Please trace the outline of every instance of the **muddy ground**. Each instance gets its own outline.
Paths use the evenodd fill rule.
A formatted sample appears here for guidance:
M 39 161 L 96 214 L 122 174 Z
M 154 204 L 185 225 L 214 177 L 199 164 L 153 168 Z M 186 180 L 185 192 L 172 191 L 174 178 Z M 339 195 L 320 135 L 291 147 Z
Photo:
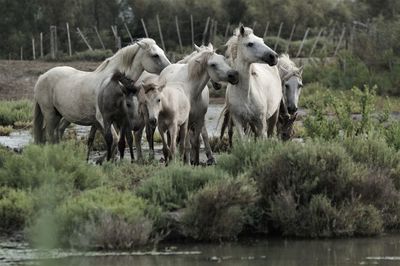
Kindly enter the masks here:
M 88 62 L 84 61 L 72 62 L 56 62 L 34 61 L 24 61 L 4 60 L 0 60 L 0 100 L 33 99 L 33 88 L 39 76 L 51 68 L 58 66 L 69 66 L 86 71 L 93 71 L 101 62 Z

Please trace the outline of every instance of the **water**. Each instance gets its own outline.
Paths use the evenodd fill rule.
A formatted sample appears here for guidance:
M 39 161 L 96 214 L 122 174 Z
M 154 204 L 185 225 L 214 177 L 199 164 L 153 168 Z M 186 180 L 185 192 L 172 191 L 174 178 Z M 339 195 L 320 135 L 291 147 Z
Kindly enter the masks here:
M 385 266 L 400 265 L 400 235 L 392 235 L 372 238 L 335 239 L 331 240 L 287 240 L 279 238 L 264 240 L 253 240 L 239 243 L 209 244 L 165 246 L 156 251 L 112 252 L 85 252 L 56 250 L 42 251 L 31 249 L 26 244 L 14 244 L 10 242 L 0 242 L 0 265 L 52 265 L 65 266 L 69 265 L 102 266 L 110 265 L 117 266 L 133 265 L 138 266 L 153 266 L 158 265 L 173 266 L 198 266 L 209 265 L 244 266 L 250 265 L 255 266 L 268 265 L 281 266 L 310 266 L 323 265 L 327 266 L 346 265 L 381 265 Z

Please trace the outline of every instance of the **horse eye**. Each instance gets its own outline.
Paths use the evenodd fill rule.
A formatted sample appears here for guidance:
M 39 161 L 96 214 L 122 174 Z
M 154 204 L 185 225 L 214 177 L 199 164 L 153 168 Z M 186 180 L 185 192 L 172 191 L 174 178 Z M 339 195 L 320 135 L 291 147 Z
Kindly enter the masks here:
M 158 104 L 161 100 L 162 99 L 157 99 Z
M 285 88 L 288 89 L 289 89 L 289 85 L 287 84 L 285 84 Z
M 159 55 L 157 54 L 152 55 L 153 58 L 159 58 Z
M 213 62 L 210 66 L 214 68 L 216 67 L 216 64 L 214 63 Z
M 253 47 L 254 45 L 254 43 L 250 42 L 246 45 L 249 47 Z

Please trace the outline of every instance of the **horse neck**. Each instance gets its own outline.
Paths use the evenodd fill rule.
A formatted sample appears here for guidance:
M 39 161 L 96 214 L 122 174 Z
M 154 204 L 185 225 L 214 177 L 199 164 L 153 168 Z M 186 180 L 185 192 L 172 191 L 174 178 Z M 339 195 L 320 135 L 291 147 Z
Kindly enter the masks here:
M 207 71 L 207 69 L 206 67 L 202 68 L 204 69 L 201 73 L 201 75 L 199 75 L 196 77 L 195 77 L 189 73 L 188 75 L 188 79 L 191 85 L 190 90 L 190 94 L 192 99 L 196 99 L 196 98 L 200 97 L 205 87 L 210 79 L 210 77 Z M 188 72 L 189 70 L 189 64 L 195 64 L 198 62 L 190 62 L 188 65 Z
M 127 74 L 129 78 L 135 81 L 137 80 L 144 70 L 141 64 L 141 57 L 136 54 L 134 59 L 132 61 L 132 65 L 128 66 L 124 66 L 122 57 L 123 53 L 116 55 L 110 59 L 108 63 L 104 69 L 98 72 L 106 76 L 107 76 L 111 75 L 117 71 Z
M 238 70 L 239 76 L 239 82 L 236 86 L 240 88 L 241 91 L 246 91 L 246 93 L 248 93 L 250 89 L 250 85 L 249 87 L 250 81 L 250 72 L 249 74 L 251 64 L 247 62 L 243 62 L 243 61 L 239 55 L 235 60 L 234 63 L 234 67 L 237 72 Z

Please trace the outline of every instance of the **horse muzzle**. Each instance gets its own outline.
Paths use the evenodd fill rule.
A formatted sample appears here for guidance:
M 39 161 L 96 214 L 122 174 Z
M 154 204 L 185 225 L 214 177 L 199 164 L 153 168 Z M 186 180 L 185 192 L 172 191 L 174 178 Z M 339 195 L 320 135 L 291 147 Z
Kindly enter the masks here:
M 239 75 L 238 71 L 232 70 L 228 72 L 228 82 L 235 85 L 236 84 L 238 84 L 239 80 Z
M 271 66 L 275 66 L 277 64 L 278 60 L 278 55 L 274 52 L 267 52 L 263 55 L 262 59 L 264 62 Z
M 211 82 L 213 86 L 214 89 L 216 90 L 220 90 L 222 87 L 220 84 L 211 80 Z

